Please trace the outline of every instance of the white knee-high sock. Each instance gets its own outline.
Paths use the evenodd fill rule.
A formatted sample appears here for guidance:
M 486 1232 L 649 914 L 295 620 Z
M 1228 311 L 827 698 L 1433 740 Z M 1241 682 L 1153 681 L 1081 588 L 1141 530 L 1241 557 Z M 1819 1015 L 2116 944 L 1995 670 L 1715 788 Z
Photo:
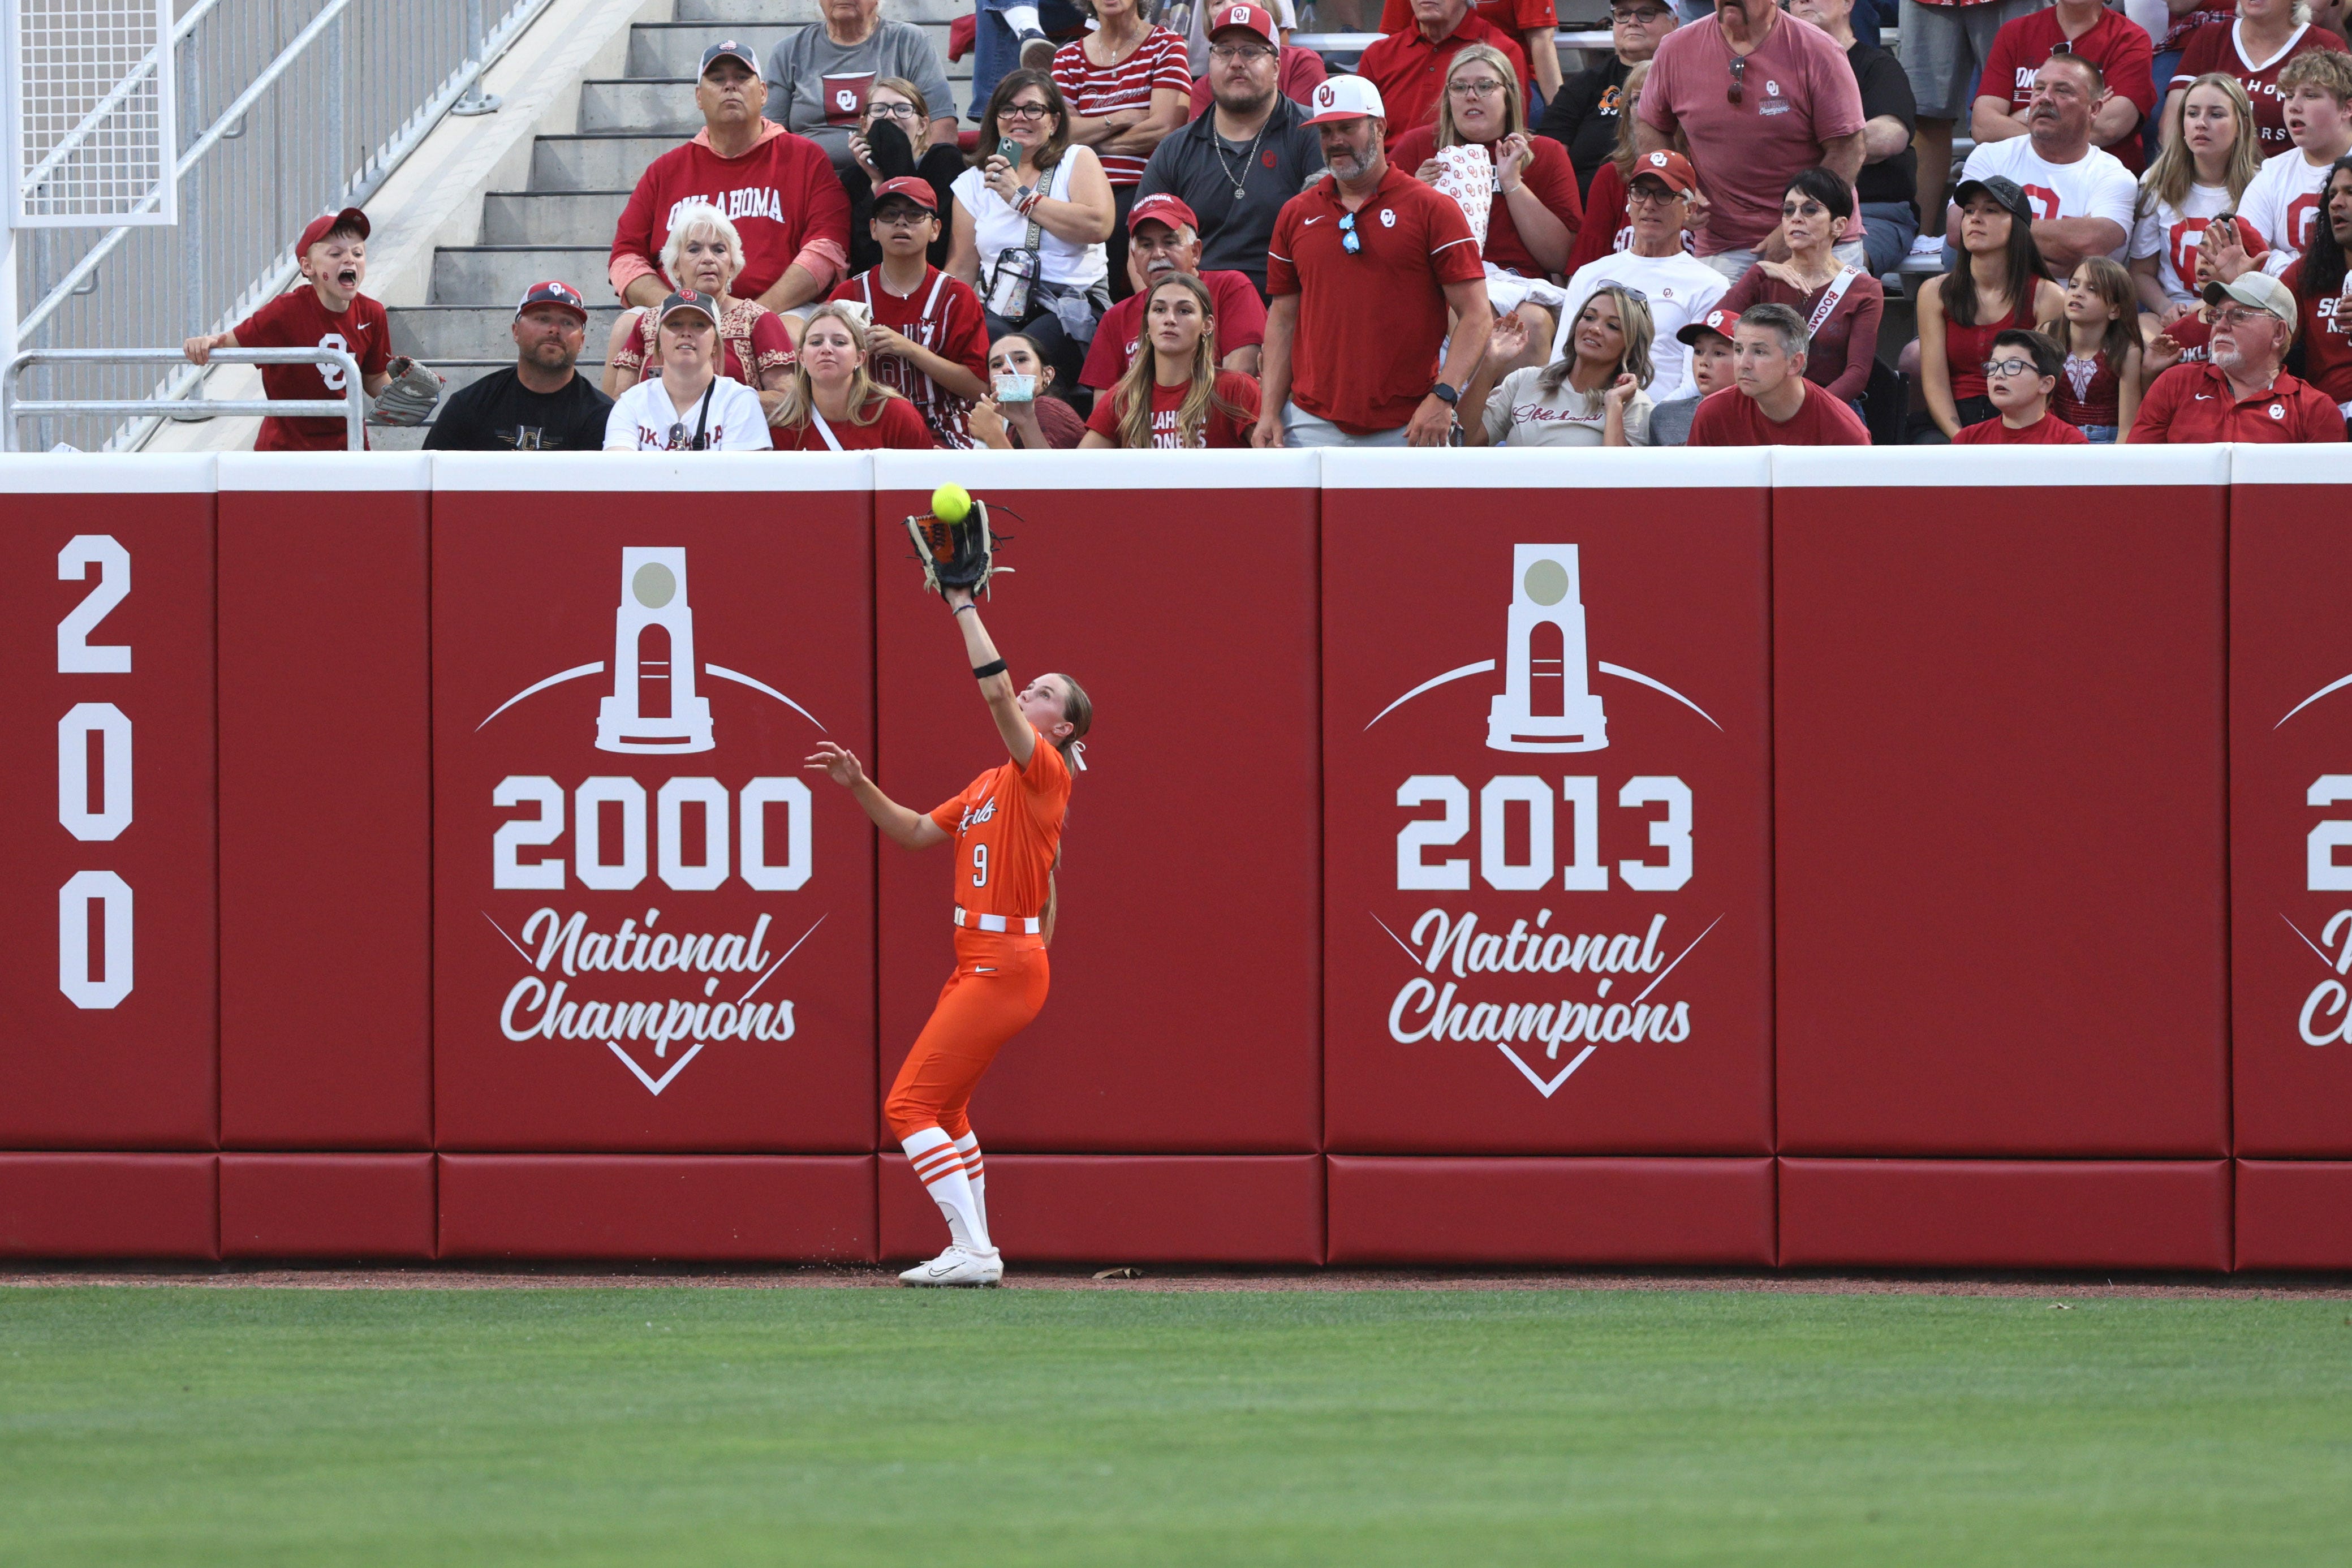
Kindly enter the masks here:
M 991 1249 L 985 1224 L 964 1171 L 962 1158 L 943 1129 L 927 1128 L 904 1140 L 902 1146 L 916 1173 L 946 1216 L 953 1244 L 977 1252 Z
M 1026 32 L 1042 30 L 1039 8 L 1032 4 L 1005 6 L 1001 13 L 1006 24 L 1017 37 Z
M 963 1137 L 955 1141 L 953 1146 L 962 1159 L 966 1178 L 971 1192 L 973 1204 L 984 1232 L 988 1227 L 985 1196 L 984 1166 L 976 1133 L 968 1131 Z

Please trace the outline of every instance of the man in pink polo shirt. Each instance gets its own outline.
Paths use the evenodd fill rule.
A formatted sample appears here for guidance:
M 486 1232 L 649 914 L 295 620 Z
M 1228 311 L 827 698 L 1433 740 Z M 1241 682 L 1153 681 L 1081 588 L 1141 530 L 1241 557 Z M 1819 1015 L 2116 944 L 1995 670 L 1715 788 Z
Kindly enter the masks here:
M 1805 167 L 1823 166 L 1852 184 L 1865 161 L 1864 118 L 1858 85 L 1843 49 L 1821 28 L 1780 11 L 1773 0 L 1718 0 L 1714 16 L 1674 31 L 1659 43 L 1639 102 L 1636 148 L 1643 153 L 1669 149 L 1679 131 L 1709 208 L 1696 246 L 1697 255 L 1734 281 L 1757 261 L 1786 255 L 1777 237 L 1782 199 L 1791 177 Z M 1858 268 L 1867 264 L 1863 236 L 1853 231 L 1834 250 L 1838 258 Z
M 1530 69 L 1518 40 L 1472 11 L 1467 0 L 1412 0 L 1412 26 L 1387 35 L 1365 49 L 1359 62 L 1358 73 L 1376 88 L 1387 110 L 1386 123 L 1391 135 L 1433 121 L 1452 58 L 1466 44 L 1484 42 L 1502 51 L 1521 83 L 1522 103 L 1528 101 Z

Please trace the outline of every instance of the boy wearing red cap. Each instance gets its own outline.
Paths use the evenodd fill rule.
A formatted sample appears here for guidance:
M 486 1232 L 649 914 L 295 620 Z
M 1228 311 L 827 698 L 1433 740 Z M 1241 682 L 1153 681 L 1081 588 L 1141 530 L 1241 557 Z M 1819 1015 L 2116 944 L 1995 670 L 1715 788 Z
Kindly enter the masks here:
M 390 381 L 389 319 L 382 303 L 359 292 L 366 272 L 365 244 L 371 226 L 360 208 L 321 214 L 306 227 L 297 246 L 297 261 L 306 285 L 269 301 L 228 332 L 187 339 L 184 350 L 190 362 L 204 366 L 216 349 L 323 348 L 346 352 L 358 364 L 364 391 L 373 397 Z M 269 417 L 263 420 L 257 450 L 345 450 L 348 447 L 348 422 L 337 417 Z M 260 367 L 265 394 L 269 399 L 308 401 L 347 396 L 346 373 L 338 365 L 298 363 Z
M 966 422 L 974 402 L 987 395 L 988 337 L 982 304 L 970 285 L 928 263 L 928 248 L 940 231 L 936 194 L 929 181 L 916 175 L 887 180 L 876 188 L 869 232 L 883 252 L 882 264 L 839 285 L 830 299 L 864 306 L 869 323 L 869 374 L 913 405 L 939 447 L 965 449 L 976 445 Z

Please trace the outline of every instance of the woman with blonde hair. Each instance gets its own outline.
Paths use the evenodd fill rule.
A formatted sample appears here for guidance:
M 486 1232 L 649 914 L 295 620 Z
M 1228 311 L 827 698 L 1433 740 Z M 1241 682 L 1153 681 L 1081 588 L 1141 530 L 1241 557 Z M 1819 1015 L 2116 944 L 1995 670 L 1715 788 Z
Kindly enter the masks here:
M 1487 43 L 1465 45 L 1450 60 L 1434 122 L 1398 132 L 1388 144 L 1388 159 L 1394 167 L 1413 171 L 1424 183 L 1436 183 L 1439 151 L 1458 146 L 1484 146 L 1490 155 L 1493 195 L 1483 253 L 1489 268 L 1534 280 L 1564 274 L 1583 219 L 1583 206 L 1568 152 L 1559 141 L 1530 134 L 1517 74 L 1503 53 Z
M 1097 399 L 1081 447 L 1166 448 L 1247 448 L 1260 412 L 1259 384 L 1255 378 L 1218 367 L 1213 299 L 1205 284 L 1195 275 L 1176 272 L 1152 284 L 1145 301 L 1143 332 L 1150 352 L 1137 353 L 1119 383 Z
M 781 451 L 860 450 L 882 448 L 929 449 L 935 444 L 920 416 L 908 400 L 874 379 L 867 371 L 868 340 L 866 328 L 857 310 L 841 300 L 817 306 L 806 319 L 798 359 L 771 431 L 773 447 Z
M 2213 219 L 2234 212 L 2263 162 L 2253 109 L 2243 86 L 2231 75 L 2209 71 L 2168 100 L 2162 150 L 2140 182 L 2129 262 L 2142 311 L 2141 331 L 2148 338 L 2200 306 L 2194 289 L 2195 258 L 2202 233 Z
M 1597 170 L 1583 198 L 1581 219 L 1573 247 L 1562 272 L 1570 277 L 1582 267 L 1623 247 L 1631 241 L 1629 192 L 1636 158 L 1635 128 L 1638 122 L 1638 102 L 1652 64 L 1647 59 L 1633 67 L 1619 91 L 1620 105 L 1616 148 Z
M 761 393 L 761 403 L 772 417 L 790 376 L 794 350 L 783 319 L 756 300 L 734 297 L 728 291 L 743 265 L 743 246 L 735 226 L 717 206 L 698 202 L 682 208 L 674 219 L 660 257 L 661 268 L 679 291 L 702 294 L 717 308 L 721 354 L 717 373 Z M 640 382 L 661 374 L 659 341 L 653 311 L 631 309 L 619 314 L 608 342 L 604 391 L 615 399 Z
M 1463 392 L 1460 412 L 1469 446 L 1572 447 L 1645 445 L 1652 403 L 1645 391 L 1655 376 L 1651 357 L 1655 328 L 1642 295 L 1618 283 L 1598 287 L 1583 302 L 1567 336 L 1566 353 L 1545 367 L 1496 374 L 1525 350 L 1526 327 L 1513 314 L 1496 323 L 1486 358 Z

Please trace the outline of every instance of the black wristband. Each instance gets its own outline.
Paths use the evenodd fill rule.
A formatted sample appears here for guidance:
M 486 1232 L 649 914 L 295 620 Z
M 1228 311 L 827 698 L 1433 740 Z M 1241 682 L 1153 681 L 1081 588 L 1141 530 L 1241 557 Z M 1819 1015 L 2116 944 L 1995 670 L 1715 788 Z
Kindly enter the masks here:
M 974 667 L 973 673 L 977 679 L 985 679 L 996 675 L 1005 673 L 1008 668 L 1006 661 L 999 658 L 985 665 Z
M 976 604 L 968 600 L 965 604 L 954 606 L 950 615 L 960 615 L 968 611 L 976 612 L 977 607 Z

